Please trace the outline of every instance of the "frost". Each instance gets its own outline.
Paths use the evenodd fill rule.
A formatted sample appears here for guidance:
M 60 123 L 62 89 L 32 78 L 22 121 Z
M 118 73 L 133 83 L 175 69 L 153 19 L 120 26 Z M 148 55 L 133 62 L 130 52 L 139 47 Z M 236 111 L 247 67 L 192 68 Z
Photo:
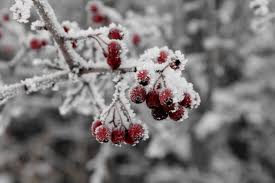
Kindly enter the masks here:
M 31 6 L 32 8 L 33 4 L 32 0 L 15 0 L 15 4 L 9 9 L 13 12 L 13 15 L 14 19 L 21 23 L 28 23 L 30 16 Z

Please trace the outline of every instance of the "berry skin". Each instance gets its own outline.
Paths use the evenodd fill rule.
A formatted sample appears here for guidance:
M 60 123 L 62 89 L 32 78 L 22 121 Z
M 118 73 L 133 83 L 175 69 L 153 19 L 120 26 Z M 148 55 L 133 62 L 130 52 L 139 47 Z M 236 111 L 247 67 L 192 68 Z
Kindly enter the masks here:
M 127 130 L 125 134 L 124 141 L 125 143 L 131 145 L 135 145 L 135 141 L 131 138 L 128 131 Z
M 181 119 L 183 118 L 181 117 L 183 117 L 185 112 L 185 108 L 181 106 L 175 111 L 173 111 L 169 112 L 169 116 L 172 120 L 177 121 Z
M 108 56 L 113 57 L 117 57 L 119 56 L 121 51 L 121 47 L 119 43 L 115 41 L 113 41 L 109 43 L 108 46 Z
M 165 89 L 161 91 L 159 96 L 160 104 L 164 106 L 165 105 L 169 106 L 169 105 L 173 104 L 173 97 L 172 90 L 168 88 Z
M 137 75 L 137 79 L 139 83 L 140 84 L 144 86 L 147 86 L 149 84 L 150 80 L 150 76 L 148 70 L 140 70 L 142 71 L 138 71 Z
M 42 47 L 42 43 L 41 40 L 37 39 L 38 38 L 33 38 L 30 42 L 30 48 L 36 50 L 41 48 Z
M 97 120 L 93 122 L 91 126 L 91 131 L 93 136 L 95 136 L 95 132 L 97 128 L 98 127 L 104 124 L 103 123 L 101 120 Z
M 167 118 L 168 117 L 168 113 L 161 107 L 157 108 L 152 109 L 151 113 L 154 119 L 157 120 L 163 120 Z
M 192 100 L 190 94 L 186 93 L 184 93 L 184 98 L 179 104 L 185 107 L 186 108 L 191 108 Z
M 138 46 L 139 45 L 141 41 L 141 37 L 137 34 L 134 34 L 132 38 L 132 43 L 136 46 Z
M 95 13 L 99 12 L 98 11 L 98 6 L 95 4 L 91 4 L 90 7 L 90 12 Z
M 124 142 L 125 136 L 125 130 L 119 129 L 113 129 L 112 133 L 111 134 L 111 139 L 112 143 L 116 144 L 120 144 Z
M 130 91 L 130 98 L 133 103 L 139 104 L 144 102 L 146 98 L 146 92 L 145 88 L 139 85 L 140 86 L 133 87 Z
M 115 58 L 108 56 L 107 59 L 107 64 L 114 70 L 118 69 L 121 64 L 121 59 L 118 57 L 113 57 Z
M 175 110 L 176 106 L 176 104 L 174 103 L 168 106 L 166 105 L 162 106 L 162 107 L 165 111 L 169 113 L 171 111 Z
M 161 106 L 160 103 L 159 99 L 159 95 L 158 91 L 154 90 L 152 90 L 149 92 L 148 93 L 146 97 L 146 103 L 148 107 L 149 108 L 151 109 L 155 108 L 159 108 Z
M 160 51 L 160 52 L 159 56 L 157 60 L 159 64 L 165 63 L 167 61 L 168 53 L 165 51 Z
M 175 70 L 179 69 L 180 64 L 181 64 L 180 60 L 176 59 L 178 60 L 176 60 L 171 63 L 170 62 L 170 67 Z
M 135 124 L 131 124 L 128 130 L 129 137 L 134 141 L 135 141 L 135 142 L 143 139 L 145 131 L 142 125 L 137 123 L 133 123 Z
M 111 132 L 110 131 L 106 126 L 102 125 L 98 127 L 97 127 L 95 131 L 95 136 L 97 141 L 102 143 L 106 143 L 110 140 L 111 136 Z
M 109 39 L 113 39 L 122 40 L 123 39 L 123 35 L 122 31 L 116 28 L 112 28 L 112 30 L 111 28 L 108 35 Z

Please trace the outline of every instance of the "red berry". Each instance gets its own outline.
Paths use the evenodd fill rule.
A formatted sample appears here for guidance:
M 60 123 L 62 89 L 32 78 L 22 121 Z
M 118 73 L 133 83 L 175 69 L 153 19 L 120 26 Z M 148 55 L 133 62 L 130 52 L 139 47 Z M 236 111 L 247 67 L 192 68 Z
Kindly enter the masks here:
M 130 92 L 130 97 L 131 101 L 137 104 L 143 103 L 145 101 L 146 97 L 146 91 L 144 87 L 140 86 L 135 86 L 137 87 L 133 87 Z
M 116 41 L 113 41 L 109 43 L 108 46 L 108 56 L 113 57 L 118 57 L 120 55 L 121 49 L 121 48 L 120 44 Z
M 10 18 L 9 14 L 4 14 L 2 18 L 4 22 L 5 21 L 6 22 L 10 20 Z
M 135 140 L 131 138 L 128 132 L 129 131 L 126 131 L 124 139 L 124 141 L 126 144 L 133 145 L 135 144 Z
M 161 64 L 165 62 L 166 62 L 168 55 L 169 54 L 165 51 L 160 51 L 160 52 L 159 56 L 157 60 L 159 64 Z
M 30 48 L 33 49 L 40 49 L 42 46 L 42 44 L 41 40 L 37 39 L 38 38 L 33 38 L 30 42 Z
M 139 83 L 140 84 L 144 86 L 148 85 L 150 81 L 150 78 L 148 70 L 140 70 L 142 71 L 138 71 L 137 74 L 137 79 Z
M 70 29 L 66 26 L 63 26 L 64 31 L 67 33 L 68 33 Z
M 175 70 L 179 69 L 180 64 L 181 64 L 180 60 L 176 59 L 178 60 L 176 60 L 171 63 L 170 62 L 170 67 Z
M 120 143 L 124 142 L 125 132 L 125 130 L 119 129 L 113 129 L 112 133 L 111 134 L 111 139 L 112 143 L 117 144 L 122 144 Z
M 174 103 L 168 106 L 166 105 L 164 105 L 161 107 L 167 112 L 169 112 L 175 110 L 176 106 L 176 104 Z
M 181 119 L 183 118 L 181 117 L 183 117 L 185 112 L 185 108 L 182 106 L 181 106 L 175 111 L 171 111 L 169 112 L 169 116 L 172 120 L 177 121 Z
M 97 128 L 98 127 L 104 124 L 103 123 L 101 120 L 97 120 L 93 122 L 91 126 L 91 131 L 93 136 L 94 135 L 95 137 L 95 132 Z
M 98 12 L 98 8 L 97 4 L 91 4 L 90 7 L 90 11 L 93 13 L 97 13 Z
M 145 130 L 141 124 L 135 123 L 133 124 L 131 124 L 128 130 L 129 137 L 132 139 L 134 140 L 132 141 L 137 141 L 142 140 L 145 134 L 144 135 L 145 131 Z
M 168 113 L 161 107 L 157 108 L 152 109 L 151 113 L 154 119 L 157 120 L 163 120 L 167 118 L 168 117 Z
M 108 56 L 107 59 L 107 64 L 114 70 L 116 70 L 121 64 L 121 59 L 118 57 L 112 57 Z
M 148 93 L 146 97 L 146 103 L 148 107 L 152 109 L 152 108 L 156 108 L 160 107 L 159 95 L 158 91 L 154 90 L 152 90 L 149 92 Z
M 110 29 L 110 30 L 108 35 L 109 39 L 115 39 L 122 40 L 123 39 L 123 35 L 122 31 L 117 28 L 114 28 Z
M 132 38 L 132 43 L 136 46 L 138 46 L 139 45 L 141 41 L 141 37 L 137 34 L 134 34 Z
M 95 136 L 97 141 L 104 143 L 108 142 L 110 140 L 111 134 L 110 130 L 106 127 L 106 126 L 102 125 L 98 127 L 97 127 L 95 131 Z
M 76 49 L 77 47 L 77 41 L 73 41 L 71 42 L 72 48 Z
M 186 108 L 190 108 L 192 103 L 191 95 L 187 93 L 184 93 L 184 98 L 179 104 L 185 107 Z
M 102 23 L 103 23 L 105 19 L 106 18 L 102 15 L 100 14 L 96 14 L 92 16 L 92 21 L 95 23 L 99 23 L 97 24 Z
M 168 88 L 165 89 L 161 91 L 159 96 L 160 104 L 163 105 L 168 105 L 168 106 L 172 104 L 173 104 L 173 97 L 172 90 Z

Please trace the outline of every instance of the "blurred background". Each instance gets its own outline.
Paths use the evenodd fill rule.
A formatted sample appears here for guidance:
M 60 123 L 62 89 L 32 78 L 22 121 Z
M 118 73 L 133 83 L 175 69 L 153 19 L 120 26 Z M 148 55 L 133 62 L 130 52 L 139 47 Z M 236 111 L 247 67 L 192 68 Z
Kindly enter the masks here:
M 141 45 L 133 50 L 133 55 L 138 55 L 148 48 L 155 46 L 167 46 L 174 50 L 180 50 L 185 53 L 189 61 L 186 67 L 185 75 L 188 81 L 192 82 L 202 98 L 201 106 L 192 112 L 184 123 L 178 124 L 167 121 L 155 122 L 148 111 L 141 106 L 134 106 L 139 118 L 149 125 L 150 131 L 150 139 L 133 147 L 126 146 L 118 147 L 106 144 L 100 145 L 90 134 L 90 124 L 93 119 L 92 115 L 82 115 L 74 111 L 64 116 L 60 115 L 58 108 L 62 102 L 62 96 L 59 92 L 45 91 L 35 94 L 20 96 L 8 102 L 6 106 L 0 108 L 0 183 L 106 183 L 243 183 L 275 183 L 275 74 L 275 25 L 269 22 L 255 30 L 253 24 L 257 18 L 249 7 L 250 0 L 105 0 L 101 0 L 105 5 L 113 8 L 120 13 L 129 29 L 140 33 Z M 49 0 L 60 20 L 77 21 L 82 29 L 91 26 L 86 10 L 87 0 Z M 20 49 L 17 38 L 4 29 L 0 45 L 0 64 L 8 63 Z M 15 74 L 1 73 L 3 83 L 12 83 L 26 77 L 27 73 L 22 73 L 19 66 Z M 4 13 L 13 3 L 7 0 L 0 0 L 0 6 Z M 21 27 L 14 22 L 10 28 L 14 31 L 30 29 L 28 24 Z M 23 65 L 31 61 L 34 55 L 27 54 Z M 271 13 L 274 8 L 274 3 L 269 5 Z M 33 13 L 33 20 L 37 16 Z

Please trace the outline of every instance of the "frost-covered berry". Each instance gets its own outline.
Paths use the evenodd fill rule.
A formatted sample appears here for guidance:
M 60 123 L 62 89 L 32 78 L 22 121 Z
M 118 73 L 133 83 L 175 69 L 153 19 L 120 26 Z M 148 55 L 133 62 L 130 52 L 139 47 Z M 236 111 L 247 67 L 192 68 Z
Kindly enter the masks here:
M 41 40 L 37 39 L 38 38 L 33 38 L 30 42 L 30 48 L 36 50 L 41 48 L 42 47 L 42 43 Z
M 134 87 L 130 90 L 130 98 L 133 103 L 139 104 L 144 102 L 146 98 L 146 92 L 145 88 L 139 85 Z
M 114 70 L 118 69 L 121 64 L 121 59 L 119 57 L 115 57 L 107 56 L 107 64 Z
M 168 57 L 168 53 L 165 51 L 160 51 L 160 53 L 157 59 L 158 63 L 161 64 L 166 62 Z
M 169 116 L 172 120 L 177 121 L 183 118 L 185 112 L 185 108 L 182 106 L 180 106 L 177 110 L 173 111 L 171 111 L 169 112 Z
M 118 57 L 120 55 L 121 49 L 121 48 L 120 44 L 116 41 L 113 41 L 109 43 L 108 46 L 108 56 L 113 57 Z
M 179 69 L 180 64 L 181 64 L 180 60 L 177 59 L 175 60 L 171 63 L 170 62 L 170 67 L 175 70 Z
M 148 93 L 146 97 L 146 103 L 149 109 L 150 107 L 151 109 L 160 107 L 159 95 L 158 91 L 154 90 L 152 90 L 149 92 Z
M 105 143 L 109 141 L 111 136 L 111 133 L 109 129 L 107 129 L 109 128 L 103 125 L 102 125 L 98 127 L 97 127 L 95 131 L 95 136 L 97 141 L 100 142 Z
M 173 97 L 172 90 L 168 88 L 165 88 L 165 89 L 161 91 L 159 96 L 160 104 L 163 105 L 168 105 L 168 106 L 172 104 L 173 104 Z
M 99 120 L 95 120 L 92 124 L 91 127 L 91 131 L 92 135 L 96 136 L 95 135 L 95 132 L 97 128 L 98 127 L 102 125 L 103 125 L 103 121 Z
M 138 46 L 140 43 L 141 42 L 141 38 L 139 34 L 133 34 L 132 39 L 132 43 L 136 46 Z
M 90 8 L 90 12 L 95 13 L 97 13 L 99 8 L 98 9 L 98 5 L 94 3 L 95 4 L 91 4 L 89 10 Z
M 145 130 L 141 124 L 135 123 L 133 124 L 131 124 L 128 130 L 129 137 L 134 141 L 137 141 L 142 140 L 145 134 Z
M 111 135 L 111 139 L 112 143 L 116 144 L 120 144 L 124 142 L 125 136 L 125 130 L 123 129 L 113 129 Z
M 135 140 L 130 136 L 128 130 L 127 130 L 125 134 L 124 141 L 126 144 L 133 145 L 135 144 Z
M 168 117 L 168 113 L 161 107 L 157 108 L 152 109 L 151 113 L 154 119 L 157 120 L 163 120 L 167 118 Z
M 117 28 L 114 28 L 110 29 L 110 30 L 108 35 L 109 39 L 113 39 L 122 40 L 124 35 L 123 34 L 121 30 Z
M 142 70 L 137 72 L 137 77 L 138 83 L 144 86 L 148 85 L 150 81 L 150 77 L 149 72 L 148 70 Z
M 190 108 L 192 103 L 192 100 L 190 94 L 186 93 L 184 93 L 184 98 L 183 99 L 179 104 L 185 107 L 186 108 Z

